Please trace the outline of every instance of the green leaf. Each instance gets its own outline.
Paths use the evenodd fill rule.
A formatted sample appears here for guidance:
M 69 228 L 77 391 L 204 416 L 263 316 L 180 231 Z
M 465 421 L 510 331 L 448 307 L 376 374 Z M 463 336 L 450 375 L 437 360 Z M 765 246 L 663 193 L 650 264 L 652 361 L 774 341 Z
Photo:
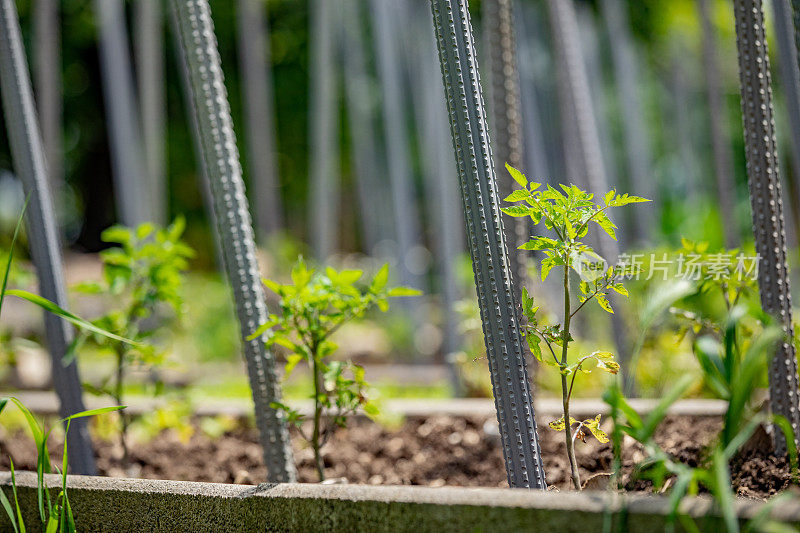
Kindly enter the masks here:
M 530 207 L 522 205 L 514 205 L 510 206 L 501 208 L 501 211 L 506 214 L 513 217 L 526 217 L 535 211 Z
M 531 240 L 525 243 L 518 247 L 518 249 L 524 250 L 537 251 L 535 250 L 553 249 L 558 247 L 560 242 L 550 238 L 537 236 Z
M 606 214 L 602 212 L 598 212 L 593 219 L 607 234 L 615 240 L 617 240 L 616 233 L 615 234 L 616 225 L 610 220 Z
M 314 271 L 308 269 L 302 257 L 300 257 L 292 269 L 291 273 L 291 277 L 295 287 L 299 289 L 305 287 L 311 279 Z
M 616 375 L 620 369 L 620 365 L 616 361 L 602 360 L 598 360 L 597 367 L 611 374 Z
M 109 243 L 127 244 L 131 241 L 132 234 L 131 230 L 123 226 L 115 225 L 104 230 L 101 234 L 101 238 L 104 242 Z
M 522 201 L 530 197 L 530 193 L 524 189 L 519 189 L 514 191 L 503 200 L 509 202 L 517 202 Z
M 379 270 L 375 275 L 372 281 L 370 289 L 373 292 L 377 292 L 383 289 L 387 285 L 389 277 L 389 266 L 386 262 Z
M 284 379 L 289 376 L 298 363 L 305 358 L 301 355 L 297 354 L 291 354 L 287 356 L 287 361 L 285 365 L 285 372 Z
M 518 170 L 507 163 L 504 165 L 511 176 L 519 185 L 523 187 L 527 187 L 528 181 L 524 174 Z
M 15 533 L 19 533 L 19 528 L 18 528 L 15 514 L 10 502 L 4 492 L 0 489 L 0 503 L 5 511 L 12 525 L 13 529 Z
M 694 377 L 690 375 L 684 375 L 675 386 L 670 389 L 661 399 L 654 409 L 648 414 L 641 428 L 634 437 L 641 442 L 646 442 L 652 437 L 657 427 L 666 415 L 669 408 L 672 404 L 685 394 L 694 381 Z
M 4 272 L 2 283 L 0 287 L 0 312 L 2 311 L 3 301 L 6 294 L 11 265 L 13 260 L 13 250 L 19 233 L 30 196 L 30 195 L 27 196 L 17 221 L 11 242 L 7 261 Z
M 614 314 L 613 308 L 612 308 L 608 299 L 604 294 L 598 293 L 595 298 L 597 302 L 600 306 L 602 308 L 609 313 Z
M 645 198 L 634 196 L 627 194 L 617 195 L 615 199 L 609 204 L 616 207 L 624 206 L 633 203 L 650 202 L 651 200 Z
M 278 318 L 271 318 L 266 322 L 258 327 L 255 332 L 246 338 L 247 342 L 261 337 L 266 331 L 278 324 Z
M 122 410 L 128 406 L 109 406 L 107 407 L 99 408 L 95 409 L 82 411 L 71 415 L 60 420 L 60 422 L 67 422 L 78 418 L 82 418 L 89 417 Z
M 14 296 L 28 301 L 54 314 L 63 318 L 81 329 L 95 333 L 108 338 L 136 346 L 141 346 L 141 343 L 115 334 L 105 330 L 63 309 L 54 303 L 38 295 L 22 290 L 13 289 L 5 291 L 7 295 Z
M 403 297 L 418 296 L 423 293 L 419 290 L 407 287 L 394 287 L 387 292 L 387 297 Z

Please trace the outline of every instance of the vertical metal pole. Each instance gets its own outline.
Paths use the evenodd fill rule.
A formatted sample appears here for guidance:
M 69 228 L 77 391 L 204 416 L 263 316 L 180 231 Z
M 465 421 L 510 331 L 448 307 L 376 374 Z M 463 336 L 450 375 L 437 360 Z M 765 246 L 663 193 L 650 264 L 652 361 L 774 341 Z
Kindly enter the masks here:
M 679 156 L 682 163 L 679 168 L 682 173 L 681 179 L 675 183 L 672 187 L 676 194 L 689 198 L 699 198 L 700 191 L 698 185 L 698 170 L 696 152 L 696 141 L 693 131 L 691 120 L 691 110 L 694 102 L 693 93 L 687 85 L 687 81 L 685 60 L 687 53 L 684 46 L 676 46 L 672 61 L 671 86 L 672 87 L 674 120 Z
M 37 122 L 33 96 L 16 8 L 14 0 L 0 0 L 0 87 L 7 129 L 15 168 L 30 199 L 26 219 L 32 258 L 36 265 L 41 295 L 63 307 L 67 307 L 62 261 L 42 142 Z M 45 313 L 45 331 L 52 364 L 52 374 L 55 390 L 60 402 L 60 415 L 65 416 L 83 411 L 82 388 L 75 360 L 65 366 L 63 359 L 73 339 L 73 331 L 67 322 L 51 313 Z M 93 451 L 85 419 L 77 419 L 71 425 L 68 437 L 70 465 L 74 473 L 92 475 L 96 473 Z
M 602 0 L 600 4 L 607 27 L 613 67 L 618 95 L 619 106 L 622 112 L 622 127 L 625 144 L 624 150 L 627 157 L 630 193 L 639 195 L 654 200 L 652 206 L 659 206 L 657 196 L 659 191 L 653 173 L 647 129 L 644 124 L 644 111 L 638 88 L 639 81 L 637 60 L 625 4 L 620 0 Z M 632 233 L 633 240 L 640 244 L 647 239 L 652 239 L 658 228 L 656 213 L 651 210 L 633 210 L 636 221 Z
M 527 370 L 523 350 L 523 340 L 519 326 L 519 315 L 513 290 L 488 132 L 487 121 L 478 71 L 475 48 L 466 0 L 431 0 L 437 42 L 457 166 L 459 173 L 466 226 L 483 326 L 509 486 L 546 489 L 546 485 Z
M 788 114 L 790 149 L 791 172 L 783 176 L 788 186 L 789 208 L 785 213 L 787 225 L 787 243 L 790 248 L 796 243 L 798 231 L 798 222 L 796 218 L 800 213 L 800 199 L 792 193 L 800 182 L 800 69 L 798 69 L 798 55 L 794 40 L 795 29 L 792 19 L 792 10 L 788 0 L 772 0 L 774 25 L 779 57 L 779 70 Z
M 712 23 L 709 0 L 698 0 L 698 5 L 702 29 L 703 53 L 703 69 L 706 81 L 706 90 L 709 109 L 710 128 L 717 193 L 721 214 L 724 237 L 726 247 L 733 248 L 739 242 L 735 210 L 736 190 L 734 176 L 734 164 L 726 110 L 723 95 L 722 78 L 716 42 L 716 33 Z
M 311 0 L 311 68 L 310 85 L 311 103 L 309 125 L 311 136 L 310 188 L 309 195 L 311 229 L 310 242 L 317 261 L 325 261 L 338 247 L 339 216 L 338 135 L 337 86 L 334 68 L 336 54 L 334 30 L 332 22 L 335 18 L 333 0 Z
M 524 15 L 524 9 L 520 1 L 515 0 L 515 15 L 520 22 L 516 24 L 517 34 L 517 52 L 520 81 L 520 96 L 523 120 L 523 136 L 524 148 L 523 152 L 524 166 L 530 172 L 544 180 L 550 178 L 551 174 L 548 153 L 545 143 L 542 122 L 541 104 L 537 93 L 536 78 L 534 63 L 535 55 L 539 53 L 538 44 L 531 37 L 532 32 Z
M 255 213 L 256 226 L 263 236 L 273 235 L 283 227 L 283 216 L 279 180 L 275 134 L 273 85 L 271 71 L 270 39 L 265 0 L 237 0 L 237 19 L 238 53 L 242 82 L 247 148 L 247 155 L 252 191 L 252 203 Z
M 567 113 L 567 119 L 574 122 L 576 146 L 575 163 L 585 180 L 585 185 L 588 190 L 596 195 L 603 194 L 608 190 L 608 186 L 594 111 L 582 51 L 580 46 L 578 25 L 573 0 L 548 0 L 548 7 L 555 46 L 555 54 L 562 69 L 559 77 L 562 81 L 562 91 L 563 105 Z M 619 358 L 623 365 L 624 388 L 627 394 L 631 394 L 635 391 L 634 371 L 625 364 L 629 361 L 629 345 L 627 332 L 625 328 L 625 315 L 624 308 L 619 308 L 618 312 L 611 317 L 612 335 Z M 619 256 L 618 242 L 608 238 L 598 238 L 597 243 L 600 254 L 613 264 Z
M 760 254 L 759 283 L 762 308 L 777 318 L 784 331 L 785 336 L 778 346 L 769 368 L 770 403 L 773 412 L 787 418 L 792 425 L 796 441 L 800 427 L 800 415 L 797 362 L 793 342 L 792 307 L 787 263 L 782 202 L 782 193 L 776 147 L 769 59 L 761 0 L 734 0 L 734 5 L 739 63 L 741 98 L 745 138 L 745 148 L 756 251 Z M 777 453 L 785 453 L 787 444 L 781 431 L 775 431 L 775 440 Z
M 168 220 L 168 193 L 166 167 L 165 134 L 166 107 L 165 102 L 164 52 L 164 14 L 162 0 L 137 0 L 135 7 L 135 31 L 136 39 L 134 45 L 138 84 L 138 91 L 141 115 L 142 148 L 144 156 L 145 176 L 149 184 L 148 189 L 152 220 L 159 224 L 166 224 Z
M 403 99 L 402 55 L 399 50 L 400 44 L 397 28 L 397 21 L 402 13 L 402 3 L 395 0 L 370 0 L 378 70 L 382 91 L 383 121 L 389 180 L 391 188 L 397 243 L 397 254 L 399 265 L 399 276 L 402 284 L 418 288 L 422 286 L 419 274 L 409 268 L 412 250 L 420 244 L 420 225 L 410 160 L 409 137 Z
M 458 174 L 450 150 L 451 141 L 448 132 L 448 120 L 446 103 L 440 88 L 441 78 L 434 34 L 424 4 L 428 0 L 414 0 L 408 10 L 408 24 L 411 30 L 404 33 L 414 45 L 409 47 L 412 79 L 419 80 L 413 92 L 419 153 L 422 157 L 426 211 L 437 272 L 437 292 L 441 299 L 442 321 L 442 340 L 441 353 L 448 368 L 451 386 L 456 395 L 461 395 L 464 391 L 454 357 L 462 346 L 462 339 L 458 330 L 459 320 L 456 305 L 459 298 L 456 270 L 458 258 L 463 250 L 463 218 L 459 208 L 456 180 Z
M 379 241 L 391 238 L 392 230 L 389 217 L 384 214 L 391 212 L 391 204 L 387 194 L 383 194 L 379 177 L 382 173 L 378 161 L 378 149 L 375 120 L 376 114 L 375 81 L 369 76 L 365 52 L 366 48 L 366 39 L 364 34 L 362 13 L 365 3 L 361 0 L 342 0 L 340 6 L 340 36 L 344 83 L 351 152 L 355 168 L 356 187 L 359 198 L 359 207 L 365 250 L 371 254 L 376 254 Z
M 111 151 L 117 210 L 122 223 L 128 226 L 135 226 L 143 222 L 154 220 L 149 200 L 151 196 L 142 149 L 139 116 L 136 103 L 124 11 L 122 0 L 94 0 L 99 34 L 99 46 L 108 132 Z
M 208 0 L 172 0 L 183 52 L 188 70 L 191 93 L 202 145 L 198 147 L 203 156 L 206 173 L 211 183 L 214 211 L 228 277 L 233 289 L 242 338 L 249 336 L 268 319 L 264 291 L 259 276 L 254 239 L 227 95 Z M 259 428 L 269 482 L 289 482 L 297 479 L 288 432 L 281 414 L 269 405 L 280 400 L 280 389 L 276 374 L 274 356 L 258 338 L 251 341 L 242 340 L 255 406 L 256 423 Z
M 518 169 L 522 168 L 522 152 L 523 148 L 522 115 L 519 74 L 517 66 L 516 44 L 512 0 L 483 0 L 483 25 L 488 34 L 488 56 L 490 69 L 490 116 L 494 140 L 493 149 L 496 175 L 501 177 L 498 184 L 498 192 L 503 199 L 513 191 L 512 180 L 504 179 L 508 174 L 504 167 L 506 163 Z M 529 240 L 528 221 L 523 218 L 514 218 L 506 236 L 509 244 L 509 256 L 517 293 L 517 298 L 521 300 L 520 291 L 527 281 L 526 256 L 518 247 Z
M 61 71 L 59 5 L 58 0 L 37 0 L 34 4 L 34 77 L 37 108 L 40 119 L 42 137 L 52 193 L 57 195 L 63 186 L 63 169 Z

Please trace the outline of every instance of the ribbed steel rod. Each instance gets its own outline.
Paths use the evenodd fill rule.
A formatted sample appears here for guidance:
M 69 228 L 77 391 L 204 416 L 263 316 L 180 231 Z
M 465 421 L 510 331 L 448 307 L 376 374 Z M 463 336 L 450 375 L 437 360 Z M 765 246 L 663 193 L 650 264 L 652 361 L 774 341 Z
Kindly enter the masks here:
M 543 468 L 530 387 L 511 276 L 488 133 L 486 114 L 479 77 L 474 42 L 466 0 L 431 0 L 432 11 L 457 166 L 459 172 L 466 227 L 477 291 L 509 486 L 546 489 L 545 474 Z
M 517 33 L 517 48 L 518 66 L 520 81 L 520 94 L 523 122 L 523 141 L 524 145 L 523 154 L 524 166 L 528 172 L 545 180 L 551 177 L 549 157 L 544 138 L 541 108 L 542 104 L 537 93 L 536 76 L 534 63 L 536 56 L 542 52 L 531 35 L 533 28 L 529 28 L 529 22 L 525 16 L 525 9 L 519 0 L 515 0 L 515 15 L 519 21 L 516 25 Z
M 62 98 L 61 90 L 62 86 L 61 71 L 59 2 L 55 0 L 35 0 L 34 5 L 34 84 L 38 114 L 41 125 L 41 131 L 52 191 L 57 194 L 63 185 Z
M 456 268 L 459 256 L 464 252 L 463 217 L 460 211 L 459 193 L 456 181 L 457 171 L 450 150 L 451 141 L 448 131 L 448 119 L 446 103 L 441 90 L 441 76 L 435 38 L 425 6 L 426 0 L 409 1 L 407 18 L 409 30 L 403 34 L 409 37 L 408 44 L 410 77 L 419 81 L 412 94 L 414 102 L 418 148 L 422 161 L 425 198 L 424 204 L 430 227 L 436 228 L 429 233 L 437 272 L 436 292 L 441 299 L 442 320 L 441 324 L 442 334 L 441 356 L 449 371 L 450 382 L 455 394 L 460 396 L 464 391 L 454 356 L 462 349 L 463 340 L 458 327 L 460 321 L 456 307 L 459 296 Z
M 343 66 L 344 88 L 352 159 L 354 163 L 356 188 L 359 198 L 360 227 L 364 241 L 364 248 L 370 254 L 377 254 L 379 242 L 392 238 L 391 217 L 384 216 L 392 210 L 389 196 L 380 182 L 381 168 L 379 162 L 376 125 L 377 111 L 377 82 L 369 75 L 366 55 L 367 43 L 363 26 L 365 3 L 361 0 L 341 0 L 339 12 L 340 18 L 340 50 Z
M 710 133 L 712 147 L 717 198 L 720 206 L 725 245 L 731 249 L 739 243 L 735 209 L 736 193 L 733 156 L 722 83 L 722 77 L 716 41 L 716 32 L 712 24 L 710 0 L 697 0 L 702 30 L 703 64 L 706 86 L 706 93 L 709 107 Z
M 800 415 L 797 361 L 793 342 L 792 309 L 785 240 L 781 185 L 776 145 L 769 58 L 764 26 L 762 0 L 734 0 L 745 144 L 745 148 L 756 251 L 761 256 L 758 270 L 761 303 L 764 310 L 777 318 L 784 331 L 785 335 L 770 363 L 769 374 L 770 404 L 773 412 L 787 418 L 793 426 L 796 441 L 800 435 Z M 775 431 L 776 451 L 786 453 L 786 443 L 781 431 Z
M 396 0 L 369 0 L 373 26 L 373 38 L 375 42 L 377 66 L 381 86 L 383 117 L 383 126 L 386 150 L 388 179 L 390 184 L 395 224 L 398 265 L 398 276 L 402 284 L 421 289 L 420 273 L 409 268 L 412 251 L 421 243 L 421 230 L 410 157 L 409 138 L 404 99 L 401 45 L 397 22 L 402 13 L 403 2 Z M 408 301 L 400 304 L 408 311 Z
M 555 56 L 561 68 L 559 77 L 561 90 L 562 108 L 568 123 L 565 128 L 573 128 L 576 154 L 567 153 L 567 162 L 574 160 L 584 187 L 596 195 L 602 195 L 609 189 L 598 131 L 598 127 L 580 42 L 580 34 L 573 0 L 547 0 L 548 9 L 555 47 Z M 617 313 L 611 316 L 612 338 L 619 358 L 623 365 L 624 390 L 629 394 L 635 391 L 634 369 L 628 367 L 630 345 L 625 327 L 625 308 L 619 308 Z M 616 262 L 619 256 L 618 242 L 609 238 L 598 237 L 596 243 L 600 254 L 612 264 Z M 617 300 L 612 297 L 612 304 Z
M 143 154 L 145 167 L 152 221 L 163 225 L 168 222 L 168 189 L 166 167 L 165 131 L 166 109 L 166 90 L 164 70 L 165 51 L 164 40 L 164 6 L 160 0 L 137 0 L 135 5 L 134 46 L 137 78 Z
M 41 295 L 66 309 L 67 302 L 59 240 L 49 186 L 47 168 L 35 108 L 25 51 L 23 47 L 18 17 L 14 0 L 0 0 L 0 86 L 7 130 L 15 168 L 30 199 L 26 215 L 26 220 L 31 253 L 36 268 Z M 65 416 L 83 411 L 82 388 L 75 360 L 65 366 L 63 359 L 73 339 L 73 330 L 67 322 L 51 313 L 45 313 L 45 331 L 52 364 L 52 378 L 60 403 L 60 415 Z M 71 425 L 68 437 L 70 465 L 73 473 L 92 475 L 96 473 L 92 446 L 85 419 L 77 419 Z
M 775 34 L 778 48 L 778 59 L 781 84 L 784 92 L 789 128 L 788 137 L 791 143 L 790 158 L 792 171 L 784 176 L 788 189 L 788 207 L 784 214 L 786 218 L 787 245 L 790 249 L 797 243 L 798 233 L 798 222 L 796 218 L 800 209 L 800 197 L 792 193 L 797 190 L 800 179 L 800 69 L 798 69 L 798 56 L 794 38 L 795 30 L 792 18 L 792 11 L 789 0 L 773 0 L 773 14 Z
M 309 195 L 310 243 L 316 259 L 323 262 L 338 249 L 340 188 L 337 98 L 338 88 L 334 66 L 336 55 L 334 24 L 334 0 L 310 0 L 310 29 L 311 51 L 310 66 L 311 70 L 309 91 L 311 102 L 309 120 L 310 140 Z
M 630 193 L 638 195 L 654 200 L 653 206 L 660 205 L 657 199 L 658 189 L 652 167 L 648 131 L 645 125 L 645 114 L 639 91 L 640 79 L 635 46 L 630 30 L 630 23 L 627 12 L 627 3 L 620 0 L 601 0 L 602 15 L 606 23 L 619 105 L 622 115 L 622 126 L 629 181 L 628 188 Z M 631 230 L 632 240 L 640 244 L 648 239 L 652 239 L 658 227 L 655 209 L 632 210 L 636 223 Z
M 282 415 L 270 406 L 271 402 L 279 401 L 281 396 L 272 353 L 266 349 L 262 339 L 243 340 L 267 320 L 267 311 L 264 292 L 260 279 L 250 215 L 248 209 L 238 152 L 211 14 L 207 0 L 171 0 L 177 21 L 182 50 L 186 60 L 193 103 L 202 145 L 198 148 L 202 154 L 213 197 L 213 206 L 227 274 L 233 290 L 255 406 L 256 421 L 260 434 L 269 482 L 294 482 L 296 475 L 288 433 Z
M 504 179 L 507 175 L 505 168 L 506 163 L 518 169 L 522 169 L 523 131 L 519 72 L 517 68 L 517 55 L 512 0 L 484 0 L 482 6 L 484 27 L 488 34 L 488 56 L 490 69 L 490 121 L 492 125 L 494 162 L 496 175 L 501 177 L 497 188 L 502 199 L 513 192 L 513 179 Z M 526 255 L 517 248 L 529 240 L 528 220 L 524 218 L 515 218 L 509 221 L 510 230 L 506 236 L 509 246 L 509 257 L 515 282 L 515 289 L 519 300 L 521 288 L 527 282 Z
M 237 0 L 237 21 L 238 53 L 241 75 L 247 146 L 247 156 L 256 226 L 263 237 L 273 235 L 283 227 L 283 214 L 279 184 L 275 130 L 273 84 L 271 72 L 270 38 L 265 0 Z
M 117 212 L 122 223 L 128 226 L 134 226 L 153 219 L 149 181 L 144 161 L 138 107 L 136 100 L 123 0 L 94 0 L 94 7 L 97 19 L 101 72 L 103 76 L 104 101 L 107 118 Z

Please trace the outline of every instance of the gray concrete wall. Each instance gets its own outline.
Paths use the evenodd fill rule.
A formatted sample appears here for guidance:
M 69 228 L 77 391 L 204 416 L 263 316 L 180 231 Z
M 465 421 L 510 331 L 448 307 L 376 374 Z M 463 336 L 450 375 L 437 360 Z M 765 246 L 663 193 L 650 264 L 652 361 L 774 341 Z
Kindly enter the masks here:
M 665 498 L 630 494 L 624 499 L 600 492 L 554 492 L 542 493 L 526 490 L 363 486 L 349 485 L 287 484 L 252 486 L 74 476 L 70 476 L 68 491 L 79 531 L 145 532 L 150 531 L 327 531 L 368 532 L 523 531 L 572 532 L 603 531 L 604 520 L 609 516 L 623 528 L 612 531 L 652 532 L 664 530 L 668 506 Z M 17 478 L 18 491 L 29 531 L 37 530 L 36 482 L 34 473 L 19 473 Z M 706 517 L 701 525 L 704 531 L 722 531 L 722 525 L 714 515 L 712 501 L 694 497 L 683 502 L 682 511 L 694 517 Z M 800 525 L 800 502 L 794 501 L 775 509 L 773 517 Z M 762 503 L 741 500 L 737 506 L 742 518 L 755 516 Z M 11 497 L 9 473 L 1 473 L 0 486 Z M 4 512 L 0 518 L 0 531 L 11 530 Z M 61 479 L 50 475 L 47 480 L 49 486 L 58 487 Z

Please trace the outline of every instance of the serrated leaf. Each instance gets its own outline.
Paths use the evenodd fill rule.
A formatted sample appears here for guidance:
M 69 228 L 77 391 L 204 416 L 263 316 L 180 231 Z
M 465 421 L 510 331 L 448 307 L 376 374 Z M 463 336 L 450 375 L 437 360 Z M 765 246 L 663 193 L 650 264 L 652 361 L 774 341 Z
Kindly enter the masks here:
M 523 205 L 515 205 L 501 208 L 501 211 L 506 214 L 513 217 L 526 217 L 530 215 L 532 211 L 530 207 Z
M 598 362 L 597 367 L 611 374 L 616 375 L 620 369 L 620 365 L 616 361 L 610 360 L 600 360 L 599 358 Z
M 418 296 L 422 294 L 420 290 L 407 287 L 394 287 L 387 292 L 387 297 L 403 297 Z
M 552 429 L 556 431 L 564 431 L 565 429 L 564 417 L 563 415 L 556 420 L 549 423 L 548 426 Z M 570 416 L 570 425 L 577 423 L 577 420 Z
M 523 187 L 527 187 L 528 181 L 524 174 L 518 170 L 507 163 L 504 165 L 511 176 L 519 185 Z
M 378 271 L 373 278 L 370 289 L 374 292 L 380 291 L 387 285 L 389 276 L 389 266 L 387 262 Z
M 583 426 L 587 428 L 598 441 L 603 444 L 609 442 L 609 439 L 606 433 L 600 429 L 600 425 L 601 415 L 599 414 L 593 419 L 587 419 L 583 421 Z
M 527 190 L 519 189 L 514 191 L 503 200 L 509 202 L 517 202 L 522 201 L 528 198 L 530 194 Z
M 601 294 L 597 294 L 595 298 L 597 302 L 603 309 L 609 313 L 614 314 L 613 308 L 611 306 L 609 301 L 605 295 Z

